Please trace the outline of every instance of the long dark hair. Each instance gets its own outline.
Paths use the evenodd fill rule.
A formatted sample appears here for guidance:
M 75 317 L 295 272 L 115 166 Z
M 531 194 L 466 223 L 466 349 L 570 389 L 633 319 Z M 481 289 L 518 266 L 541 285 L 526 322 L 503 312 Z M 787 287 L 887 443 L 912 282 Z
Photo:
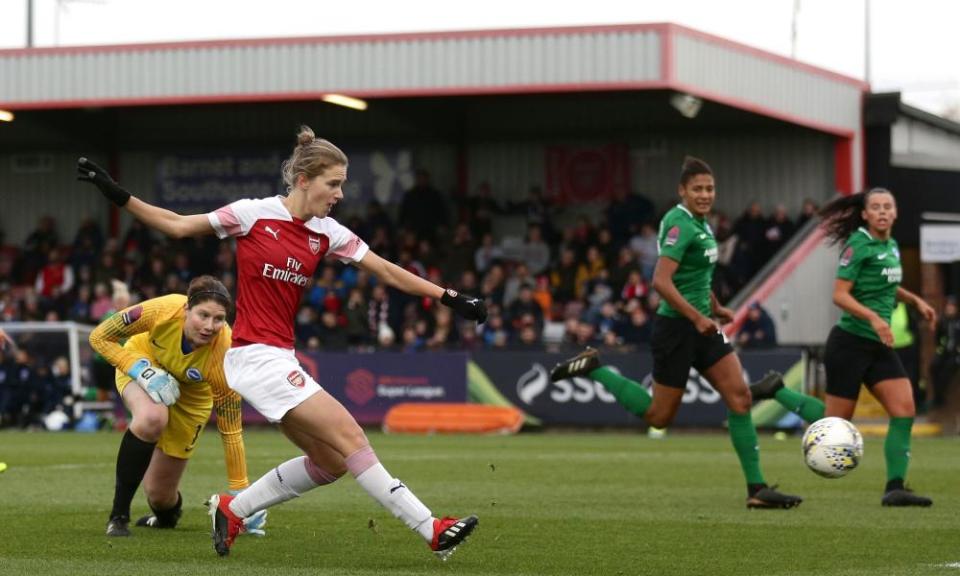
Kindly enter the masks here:
M 820 208 L 818 214 L 822 220 L 821 224 L 832 244 L 845 242 L 853 232 L 867 224 L 862 217 L 862 213 L 870 196 L 876 194 L 893 194 L 890 190 L 878 187 L 846 196 L 839 196 Z

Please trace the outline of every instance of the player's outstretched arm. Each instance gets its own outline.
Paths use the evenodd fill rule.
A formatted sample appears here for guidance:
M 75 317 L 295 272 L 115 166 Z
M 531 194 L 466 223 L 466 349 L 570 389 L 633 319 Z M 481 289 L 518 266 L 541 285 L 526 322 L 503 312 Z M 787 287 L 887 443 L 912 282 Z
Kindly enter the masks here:
M 80 157 L 77 166 L 77 180 L 90 183 L 98 188 L 105 197 L 119 207 L 127 209 L 132 215 L 152 228 L 174 238 L 180 238 L 213 234 L 214 230 L 206 215 L 182 215 L 150 204 L 134 196 L 112 179 L 107 171 L 85 157 Z
M 451 308 L 459 315 L 464 318 L 482 323 L 486 320 L 487 314 L 486 305 L 481 298 L 462 294 L 450 289 L 446 290 L 382 258 L 372 251 L 368 251 L 356 265 L 374 275 L 387 285 L 413 295 L 440 299 L 441 303 Z

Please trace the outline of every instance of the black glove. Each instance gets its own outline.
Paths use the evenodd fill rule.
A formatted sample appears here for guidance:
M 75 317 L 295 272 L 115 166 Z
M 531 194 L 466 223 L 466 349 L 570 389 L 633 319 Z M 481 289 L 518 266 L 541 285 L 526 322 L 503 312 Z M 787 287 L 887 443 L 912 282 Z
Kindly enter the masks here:
M 441 303 L 451 308 L 460 316 L 469 320 L 474 320 L 478 323 L 484 323 L 487 317 L 487 311 L 485 303 L 482 299 L 462 294 L 452 289 L 446 289 L 440 299 Z
M 78 161 L 77 168 L 77 180 L 89 182 L 93 184 L 102 192 L 105 197 L 119 207 L 124 207 L 132 195 L 111 178 L 107 171 L 102 168 L 85 157 L 81 157 Z

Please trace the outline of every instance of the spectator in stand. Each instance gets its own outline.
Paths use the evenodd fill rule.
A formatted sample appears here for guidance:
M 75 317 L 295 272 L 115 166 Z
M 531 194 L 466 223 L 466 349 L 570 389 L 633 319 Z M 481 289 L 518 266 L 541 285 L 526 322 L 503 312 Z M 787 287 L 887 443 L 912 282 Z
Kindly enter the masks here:
M 443 266 L 444 274 L 451 279 L 460 277 L 465 271 L 474 269 L 474 257 L 477 248 L 473 240 L 469 226 L 465 223 L 461 223 L 456 226 L 452 242 L 447 248 Z M 470 292 L 465 288 L 460 288 L 466 292 Z
M 786 209 L 783 204 L 778 204 L 775 208 L 773 213 L 768 222 L 764 234 L 765 243 L 764 248 L 761 252 L 763 263 L 767 262 L 788 242 L 795 232 L 795 228 L 794 223 L 790 220 Z
M 528 190 L 526 201 L 511 205 L 511 211 L 522 214 L 529 225 L 536 225 L 540 227 L 544 240 L 549 243 L 556 242 L 556 233 L 552 221 L 550 207 L 544 197 L 541 186 L 533 185 Z
M 622 292 L 625 287 L 632 272 L 636 271 L 639 272 L 639 267 L 632 250 L 627 246 L 623 246 L 612 260 L 607 260 L 616 264 L 610 269 L 610 283 L 612 287 L 618 294 Z
M 502 315 L 497 310 L 488 309 L 489 314 L 488 319 L 482 326 L 482 332 L 484 344 L 488 348 L 505 348 L 509 340 L 509 335 L 505 327 L 505 323 Z
M 13 384 L 11 388 L 11 401 L 8 407 L 11 421 L 23 430 L 34 424 L 39 414 L 39 403 L 41 391 L 37 389 L 37 380 L 33 366 L 33 360 L 27 350 L 21 347 L 14 352 Z
M 542 231 L 539 225 L 529 225 L 526 240 L 523 248 L 524 260 L 529 270 L 533 275 L 537 275 L 547 271 L 550 263 L 550 248 L 543 240 Z
M 576 282 L 577 288 L 577 298 L 580 298 L 590 290 L 590 284 L 600 277 L 607 269 L 607 265 L 602 256 L 598 248 L 594 245 L 590 245 L 587 249 L 586 254 L 586 261 L 578 267 Z
M 479 292 L 479 288 L 477 274 L 472 270 L 465 270 L 460 276 L 460 280 L 458 284 L 463 292 L 474 294 Z
M 539 330 L 531 323 L 525 323 L 520 329 L 514 342 L 512 348 L 521 351 L 537 351 L 542 349 L 541 339 Z
M 66 398 L 71 394 L 70 367 L 68 359 L 63 356 L 58 356 L 52 363 L 49 369 L 45 371 L 46 378 L 42 380 L 41 413 L 45 415 L 49 414 L 58 408 L 62 409 Z
M 415 185 L 404 193 L 399 212 L 399 221 L 401 225 L 413 231 L 417 237 L 436 242 L 439 232 L 443 238 L 445 236 L 440 232 L 448 226 L 448 215 L 446 201 L 442 193 L 433 186 L 429 172 L 421 167 L 415 171 Z
M 504 301 L 505 285 L 505 275 L 503 266 L 500 264 L 493 264 L 485 276 L 481 284 L 481 294 L 488 306 L 493 305 L 502 306 Z
M 90 323 L 94 321 L 90 314 L 91 308 L 91 301 L 92 297 L 90 285 L 86 284 L 78 286 L 75 297 L 68 311 L 67 318 L 72 321 L 80 323 Z
M 320 344 L 323 350 L 332 351 L 337 351 L 346 350 L 349 345 L 349 341 L 346 332 L 340 325 L 338 317 L 334 311 L 328 310 L 324 310 L 321 316 L 321 321 L 317 335 L 320 340 Z
M 951 385 L 960 371 L 960 316 L 956 298 L 950 295 L 946 301 L 943 314 L 937 325 L 936 334 L 936 349 L 934 358 L 931 365 L 930 372 L 933 383 L 933 408 L 940 408 L 946 405 Z
M 627 321 L 623 322 L 617 329 L 618 334 L 620 335 L 624 344 L 633 346 L 646 345 L 650 343 L 651 337 L 652 325 L 649 315 L 647 311 L 639 300 L 632 300 L 627 303 L 625 309 L 628 317 Z
M 392 306 L 385 286 L 379 283 L 373 287 L 368 305 L 368 324 L 370 333 L 376 336 L 378 342 L 382 343 L 385 339 L 390 341 L 390 346 L 394 345 L 396 331 L 393 327 L 397 321 L 398 313 Z M 385 333 L 389 329 L 389 336 Z
M 580 214 L 576 219 L 576 223 L 570 233 L 569 241 L 579 256 L 585 255 L 589 246 L 593 245 L 595 241 L 595 231 L 588 217 L 584 214 Z
M 806 222 L 817 215 L 819 209 L 817 204 L 812 199 L 808 198 L 803 201 L 800 214 L 797 220 L 796 227 L 798 229 L 802 227 Z
M 83 266 L 93 267 L 96 263 L 98 254 L 101 252 L 103 245 L 103 236 L 100 228 L 94 220 L 88 217 L 83 220 L 75 235 L 70 253 L 70 265 L 76 270 Z
M 475 270 L 480 274 L 486 274 L 492 265 L 503 260 L 504 254 L 502 248 L 494 242 L 493 234 L 488 232 L 483 235 L 481 241 L 481 245 L 475 250 L 474 259 Z
M 644 222 L 640 224 L 639 233 L 634 236 L 630 239 L 630 247 L 636 255 L 644 278 L 648 282 L 652 281 L 653 273 L 658 256 L 657 233 L 655 226 L 649 222 Z
M 550 282 L 546 275 L 541 275 L 536 278 L 536 283 L 533 292 L 533 299 L 540 307 L 545 318 L 549 319 L 553 319 L 553 298 L 550 289 Z
M 613 302 L 607 301 L 600 306 L 600 311 L 594 321 L 595 332 L 602 338 L 609 332 L 616 332 L 618 327 L 622 320 L 619 315 L 616 307 Z
M 474 195 L 468 199 L 466 205 L 468 212 L 461 215 L 463 220 L 469 222 L 473 238 L 483 238 L 486 234 L 493 234 L 493 221 L 496 215 L 505 212 L 493 196 L 489 182 L 484 181 L 479 184 Z
M 355 287 L 350 289 L 345 306 L 343 311 L 346 323 L 345 328 L 348 344 L 355 347 L 367 345 L 371 340 L 371 332 L 369 327 L 368 314 L 368 306 L 362 289 Z
M 25 242 L 20 260 L 21 266 L 19 277 L 25 282 L 32 282 L 38 272 L 46 263 L 47 257 L 51 251 L 59 246 L 59 237 L 57 232 L 55 220 L 49 216 L 43 216 L 38 221 L 37 227 L 30 233 Z
M 634 268 L 630 270 L 626 280 L 620 292 L 620 301 L 628 303 L 632 301 L 641 302 L 649 293 L 649 285 L 644 279 L 640 271 Z
M 120 251 L 122 255 L 133 255 L 134 257 L 141 258 L 146 255 L 153 253 L 155 244 L 154 236 L 151 229 L 138 220 L 134 219 L 130 224 L 125 235 L 120 245 Z
M 128 286 L 116 280 L 111 280 L 112 296 L 108 294 L 105 284 L 96 284 L 95 289 L 96 299 L 90 308 L 90 319 L 98 325 L 112 316 L 118 311 L 128 307 L 131 303 L 131 298 Z M 116 388 L 115 374 L 117 370 L 103 356 L 95 352 L 91 363 L 97 401 L 103 402 L 111 399 Z M 119 344 L 124 345 L 123 340 Z
M 648 221 L 654 218 L 654 207 L 652 202 L 644 196 L 637 194 L 633 194 L 622 188 L 617 188 L 614 193 L 614 197 L 605 210 L 607 224 L 615 245 L 620 246 L 627 243 L 630 237 L 631 228 L 635 223 Z
M 374 198 L 369 201 L 367 205 L 366 214 L 363 224 L 363 229 L 368 237 L 373 236 L 374 231 L 378 228 L 382 228 L 385 230 L 389 230 L 393 229 L 394 225 L 393 221 L 380 202 Z
M 396 253 L 396 246 L 390 237 L 389 228 L 379 227 L 375 227 L 370 242 L 368 246 L 378 254 L 383 254 L 391 260 L 395 259 Z
M 543 312 L 541 306 L 533 299 L 533 287 L 529 284 L 523 284 L 520 288 L 518 296 L 507 308 L 507 319 L 514 331 L 518 331 L 526 322 L 532 322 L 539 333 L 542 329 L 543 323 Z
M 553 291 L 554 299 L 559 303 L 564 304 L 578 298 L 580 294 L 580 289 L 578 283 L 578 279 L 580 267 L 576 259 L 576 254 L 573 248 L 569 247 L 564 247 L 561 252 L 559 263 L 555 266 L 550 275 L 550 280 Z
M 66 264 L 59 249 L 55 248 L 49 252 L 46 264 L 42 267 L 35 280 L 35 290 L 47 306 L 57 309 L 64 307 L 68 304 L 64 299 L 73 288 L 74 284 L 74 276 L 72 268 Z
M 94 284 L 101 283 L 105 286 L 113 279 L 118 278 L 121 274 L 120 264 L 117 259 L 115 248 L 115 242 L 108 240 L 105 244 L 104 250 L 100 257 L 98 265 L 93 271 L 93 275 L 92 280 Z
M 535 278 L 531 274 L 527 265 L 521 262 L 516 265 L 505 282 L 502 305 L 506 308 L 509 308 L 519 295 L 520 291 L 523 286 L 533 286 L 535 283 Z
M 761 307 L 759 303 L 754 302 L 749 305 L 748 314 L 741 327 L 737 337 L 737 342 L 741 348 L 770 348 L 777 346 L 776 328 L 772 319 L 765 309 Z
M 752 202 L 749 207 L 734 224 L 734 233 L 737 237 L 737 242 L 731 264 L 731 269 L 737 284 L 736 289 L 744 285 L 759 269 L 763 263 L 762 247 L 764 240 L 764 232 L 766 225 L 761 206 L 758 202 Z
M 460 330 L 458 330 L 457 322 L 449 308 L 445 307 L 434 307 L 434 322 L 433 330 L 426 341 L 426 347 L 430 349 L 450 349 L 457 348 L 460 340 Z
M 612 236 L 609 230 L 605 228 L 602 228 L 597 231 L 595 244 L 599 251 L 604 261 L 611 265 L 619 259 L 619 246 L 625 246 L 625 243 L 615 244 Z

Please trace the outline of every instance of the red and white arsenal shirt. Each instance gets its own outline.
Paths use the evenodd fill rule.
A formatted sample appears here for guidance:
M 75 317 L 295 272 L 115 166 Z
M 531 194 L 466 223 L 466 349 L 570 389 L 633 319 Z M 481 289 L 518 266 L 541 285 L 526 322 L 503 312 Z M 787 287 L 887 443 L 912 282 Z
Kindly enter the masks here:
M 294 345 L 294 327 L 295 317 L 303 292 L 321 259 L 328 254 L 346 262 L 359 262 L 369 249 L 366 243 L 351 231 L 330 217 L 301 220 L 292 216 L 283 204 L 280 196 L 267 198 L 238 200 L 206 215 L 219 238 L 237 237 L 237 285 L 236 318 L 233 328 L 233 346 L 257 343 L 291 349 Z

